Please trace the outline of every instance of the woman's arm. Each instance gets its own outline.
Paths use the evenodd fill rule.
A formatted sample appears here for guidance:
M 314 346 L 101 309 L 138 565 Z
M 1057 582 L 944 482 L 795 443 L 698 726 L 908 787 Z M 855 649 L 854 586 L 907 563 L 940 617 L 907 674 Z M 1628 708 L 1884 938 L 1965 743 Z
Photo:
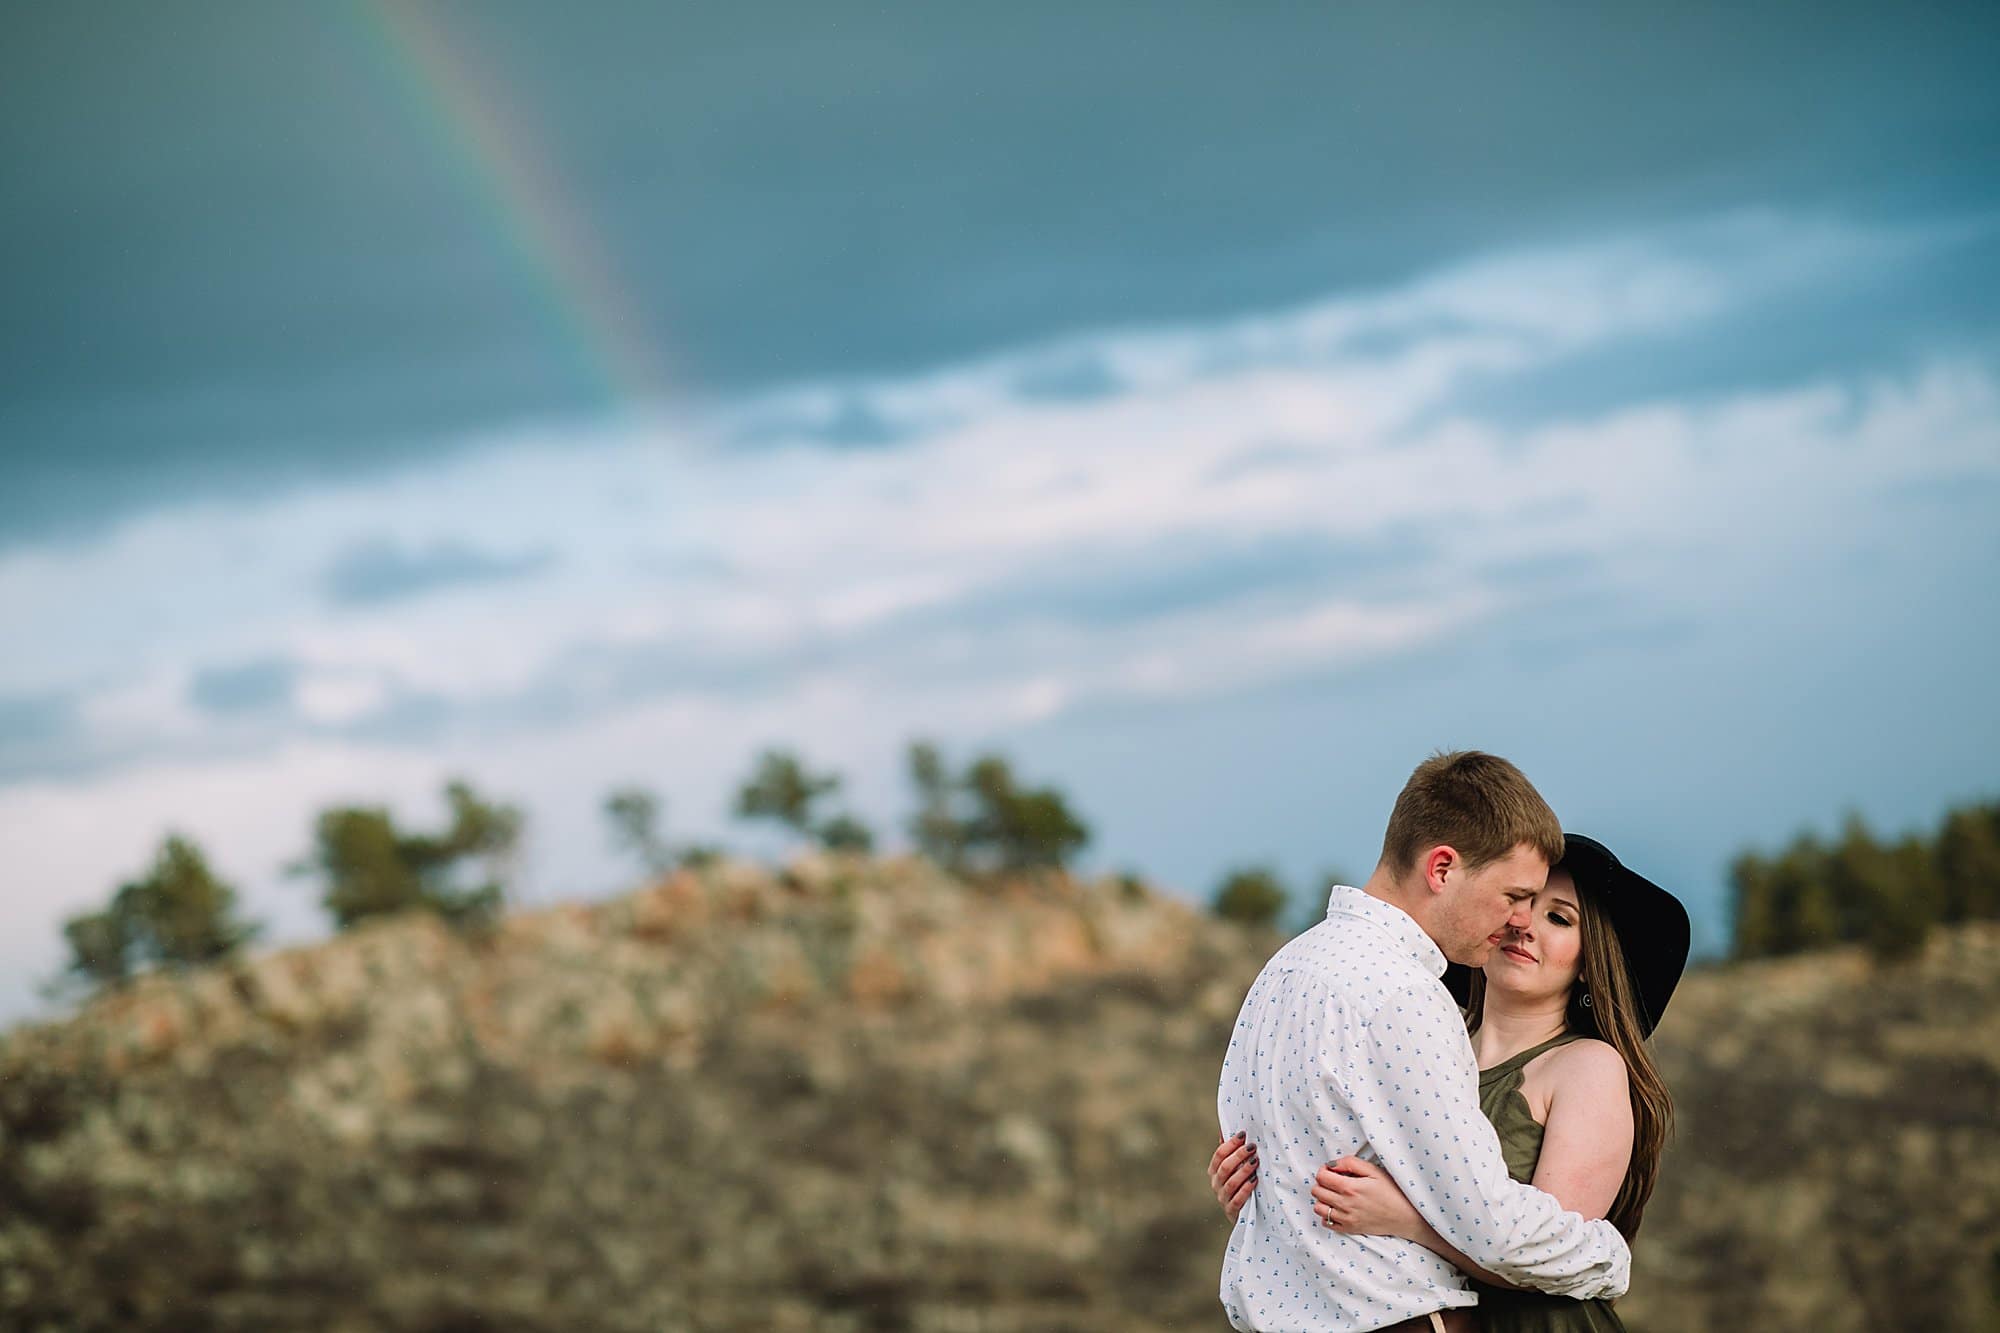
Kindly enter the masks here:
M 1634 1134 L 1629 1077 L 1622 1057 L 1607 1043 L 1591 1040 L 1572 1043 L 1556 1053 L 1561 1063 L 1551 1070 L 1553 1088 L 1541 1151 L 1531 1184 L 1555 1196 L 1567 1208 L 1589 1218 L 1605 1217 L 1620 1191 L 1631 1157 Z
M 1418 1212 L 1381 1165 L 1349 1155 L 1322 1168 L 1315 1179 L 1312 1190 L 1316 1211 L 1328 1228 L 1351 1234 L 1396 1236 L 1424 1246 L 1468 1274 L 1497 1287 L 1514 1285 L 1478 1265 L 1443 1238 Z
M 1256 1146 L 1247 1142 L 1245 1133 L 1240 1133 L 1221 1142 L 1212 1157 L 1209 1166 L 1209 1178 L 1213 1192 L 1231 1222 L 1235 1222 L 1243 1207 L 1256 1188 Z
M 1631 1151 L 1633 1130 L 1627 1073 L 1622 1059 L 1610 1045 L 1592 1040 L 1564 1047 L 1551 1072 L 1555 1086 L 1532 1185 L 1552 1195 L 1565 1208 L 1589 1218 L 1603 1218 L 1621 1187 Z M 1524 1290 L 1474 1263 L 1436 1232 L 1406 1200 L 1392 1178 L 1377 1165 L 1350 1156 L 1321 1170 L 1312 1189 L 1318 1210 L 1334 1229 L 1364 1234 L 1391 1234 L 1419 1243 L 1488 1285 Z

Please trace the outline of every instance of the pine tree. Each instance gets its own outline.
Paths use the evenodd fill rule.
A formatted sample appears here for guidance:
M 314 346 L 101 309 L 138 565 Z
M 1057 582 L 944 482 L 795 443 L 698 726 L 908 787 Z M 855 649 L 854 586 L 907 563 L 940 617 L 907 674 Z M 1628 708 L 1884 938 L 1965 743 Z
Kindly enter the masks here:
M 834 774 L 813 774 L 794 754 L 781 750 L 767 750 L 760 756 L 754 773 L 739 789 L 735 810 L 738 819 L 772 819 L 800 836 L 810 836 L 815 822 L 814 811 L 818 802 L 838 789 L 841 780 Z
M 216 877 L 198 846 L 184 835 L 168 834 L 145 875 L 118 887 L 106 908 L 69 918 L 62 929 L 71 952 L 66 974 L 98 986 L 120 984 L 146 967 L 196 967 L 224 958 L 255 938 L 259 928 L 238 918 L 236 889 Z
M 456 922 L 475 924 L 489 920 L 500 910 L 524 819 L 519 809 L 481 800 L 467 783 L 454 780 L 445 790 L 451 820 L 441 832 L 428 833 L 403 832 L 383 807 L 342 807 L 322 812 L 316 823 L 314 850 L 292 868 L 297 873 L 318 873 L 324 880 L 322 904 L 342 930 L 373 916 L 420 908 L 434 911 Z
M 1250 867 L 1234 870 L 1224 878 L 1213 897 L 1213 910 L 1218 917 L 1249 927 L 1267 930 L 1277 924 L 1289 898 L 1288 892 L 1274 871 L 1266 867 Z
M 643 787 L 629 786 L 615 790 L 606 796 L 603 809 L 611 826 L 615 845 L 638 856 L 649 874 L 660 875 L 672 867 L 675 857 L 661 833 L 662 806 L 658 797 Z

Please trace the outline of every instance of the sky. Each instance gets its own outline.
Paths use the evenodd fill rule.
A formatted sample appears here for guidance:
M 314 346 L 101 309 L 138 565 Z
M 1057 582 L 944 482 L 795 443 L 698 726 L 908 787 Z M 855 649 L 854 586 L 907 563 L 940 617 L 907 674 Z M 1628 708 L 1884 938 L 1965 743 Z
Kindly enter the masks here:
M 1087 870 L 1139 869 L 1194 900 L 1237 864 L 1272 863 L 1303 893 L 1326 871 L 1365 877 L 1400 781 L 1433 748 L 1485 747 L 1517 760 L 1565 818 L 1687 901 L 1701 951 L 1725 948 L 1728 860 L 1856 811 L 1887 832 L 1928 826 L 1952 803 L 1999 795 L 2000 535 L 2000 22 L 1982 6 L 1371 7 L 1073 6 L 241 5 L 14 7 L 0 21 L 0 241 L 10 313 L 0 343 L 0 1020 L 34 1013 L 62 958 L 60 924 L 142 871 L 167 831 L 193 835 L 277 944 L 325 932 L 312 883 L 284 874 L 328 805 L 384 802 L 411 823 L 438 820 L 453 775 L 528 811 L 522 902 L 603 896 L 633 883 L 600 814 L 608 790 L 637 782 L 665 796 L 669 837 L 777 850 L 727 816 L 732 789 L 770 744 L 842 773 L 851 807 L 901 845 L 904 746 L 928 736 L 959 761 L 993 749 L 1068 793 L 1093 830 Z

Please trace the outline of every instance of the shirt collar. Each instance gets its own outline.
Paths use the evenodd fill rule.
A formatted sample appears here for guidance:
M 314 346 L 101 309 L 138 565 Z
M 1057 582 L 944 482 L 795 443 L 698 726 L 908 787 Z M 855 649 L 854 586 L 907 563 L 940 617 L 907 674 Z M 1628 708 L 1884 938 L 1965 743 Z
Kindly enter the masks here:
M 1351 886 L 1335 885 L 1330 888 L 1327 916 L 1343 915 L 1361 918 L 1383 929 L 1403 948 L 1414 962 L 1432 975 L 1442 977 L 1447 965 L 1447 958 L 1412 917 L 1402 909 Z

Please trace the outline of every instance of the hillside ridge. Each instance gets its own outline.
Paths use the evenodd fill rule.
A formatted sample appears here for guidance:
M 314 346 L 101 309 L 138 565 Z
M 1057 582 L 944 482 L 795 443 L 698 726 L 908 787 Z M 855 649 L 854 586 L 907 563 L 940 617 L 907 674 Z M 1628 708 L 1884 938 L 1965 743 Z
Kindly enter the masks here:
M 778 868 L 737 862 L 678 872 L 617 898 L 510 914 L 482 935 L 410 915 L 187 975 L 151 975 L 65 1019 L 0 1035 L 0 1328 L 465 1329 L 1133 1330 L 1218 1324 L 1214 1279 L 1227 1230 L 1200 1171 L 1215 1140 L 1214 1079 L 1238 1004 L 1279 936 L 1248 932 L 1132 881 L 1047 875 L 987 885 L 959 881 L 921 860 L 812 855 Z M 1619 1310 L 1633 1331 L 1982 1327 L 2000 1298 L 2000 924 L 1940 930 L 1916 960 L 1879 965 L 1860 947 L 1691 970 L 1654 1044 L 1680 1117 Z

